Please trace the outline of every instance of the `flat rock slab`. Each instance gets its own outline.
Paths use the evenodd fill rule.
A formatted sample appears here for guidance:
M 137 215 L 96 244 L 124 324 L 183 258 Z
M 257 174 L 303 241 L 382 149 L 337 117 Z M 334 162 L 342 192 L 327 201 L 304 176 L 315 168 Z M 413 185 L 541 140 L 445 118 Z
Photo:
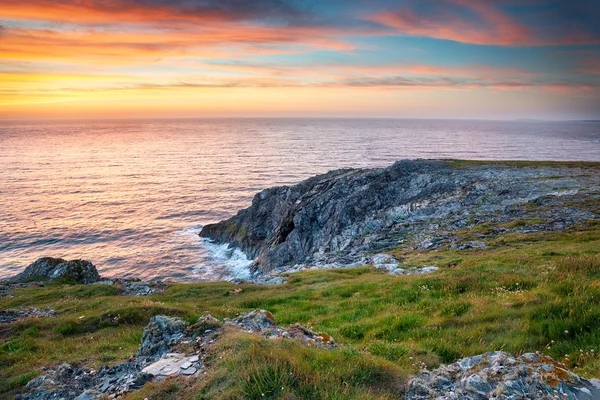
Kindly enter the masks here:
M 144 368 L 141 372 L 154 376 L 156 380 L 170 376 L 177 376 L 182 374 L 188 376 L 196 374 L 202 367 L 201 363 L 199 360 L 198 356 L 187 356 L 181 353 L 167 353 L 164 357 Z

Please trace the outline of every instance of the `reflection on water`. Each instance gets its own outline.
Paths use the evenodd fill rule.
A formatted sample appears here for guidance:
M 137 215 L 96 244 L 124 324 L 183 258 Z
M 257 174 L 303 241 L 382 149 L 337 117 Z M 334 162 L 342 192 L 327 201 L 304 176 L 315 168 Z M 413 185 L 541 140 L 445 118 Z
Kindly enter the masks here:
M 249 204 L 254 193 L 269 186 L 287 184 L 336 168 L 385 166 L 401 158 L 528 159 L 600 161 L 600 123 L 565 123 L 466 121 L 395 120 L 251 119 L 228 120 L 206 120 L 93 121 L 28 123 L 4 122 L 0 126 L 0 165 L 2 172 L 0 189 L 0 278 L 12 275 L 42 255 L 91 259 L 103 274 L 145 278 L 170 278 L 176 280 L 212 280 L 247 274 L 247 260 L 239 253 L 229 254 L 225 248 L 204 243 L 197 235 L 201 225 L 227 217 Z

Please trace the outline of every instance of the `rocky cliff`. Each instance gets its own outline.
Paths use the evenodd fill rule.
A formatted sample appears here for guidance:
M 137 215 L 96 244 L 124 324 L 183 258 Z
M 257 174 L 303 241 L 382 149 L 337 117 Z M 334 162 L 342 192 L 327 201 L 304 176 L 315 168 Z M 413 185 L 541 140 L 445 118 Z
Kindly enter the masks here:
M 264 190 L 255 196 L 251 206 L 229 219 L 203 228 L 201 236 L 242 249 L 253 262 L 254 272 L 261 273 L 287 270 L 294 266 L 345 265 L 368 263 L 368 256 L 401 245 L 420 250 L 442 247 L 469 248 L 468 244 L 459 244 L 453 232 L 485 222 L 503 223 L 526 218 L 537 220 L 528 225 L 528 230 L 560 230 L 598 216 L 568 205 L 585 187 L 586 195 L 597 194 L 600 183 L 597 170 L 588 171 L 583 168 L 559 164 L 527 165 L 463 163 L 439 161 L 404 160 L 382 169 L 343 169 L 316 176 L 293 186 L 276 187 Z M 476 246 L 485 246 L 485 242 L 478 242 Z

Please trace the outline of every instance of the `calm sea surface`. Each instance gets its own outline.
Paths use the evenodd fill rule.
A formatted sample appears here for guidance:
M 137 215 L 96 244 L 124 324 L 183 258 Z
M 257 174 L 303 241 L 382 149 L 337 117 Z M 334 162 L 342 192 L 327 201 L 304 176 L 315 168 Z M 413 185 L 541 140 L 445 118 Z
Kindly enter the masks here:
M 575 160 L 600 161 L 600 122 L 567 122 L 563 123 L 417 120 L 252 119 L 209 120 L 83 121 L 28 123 L 0 122 L 0 278 L 11 276 L 41 256 L 89 259 L 95 263 L 103 275 L 150 278 L 167 278 L 180 281 L 225 279 L 246 273 L 247 261 L 243 254 L 202 241 L 197 235 L 202 225 L 228 217 L 249 204 L 256 191 L 275 185 L 291 184 L 318 173 L 341 167 L 373 167 L 386 166 L 401 158 L 453 158 L 476 159 Z

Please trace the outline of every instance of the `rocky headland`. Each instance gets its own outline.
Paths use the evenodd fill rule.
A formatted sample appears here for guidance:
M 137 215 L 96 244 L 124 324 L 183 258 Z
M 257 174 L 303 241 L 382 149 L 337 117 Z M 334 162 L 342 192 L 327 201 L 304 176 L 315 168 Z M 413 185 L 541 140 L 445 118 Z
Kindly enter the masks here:
M 464 163 L 455 161 L 405 160 L 381 169 L 343 169 L 316 176 L 294 185 L 266 189 L 255 196 L 250 207 L 240 211 L 230 219 L 203 227 L 199 235 L 241 249 L 253 260 L 252 269 L 259 282 L 266 275 L 312 267 L 338 267 L 377 264 L 377 254 L 401 247 L 415 251 L 445 248 L 463 250 L 486 247 L 486 239 L 510 232 L 531 232 L 564 230 L 597 217 L 595 213 L 577 207 L 576 201 L 589 196 L 599 197 L 600 174 L 581 165 L 518 163 Z M 487 223 L 506 226 L 482 234 L 475 240 L 463 242 L 457 232 Z M 510 226 L 510 222 L 528 220 L 520 225 Z M 398 259 L 383 264 L 398 264 Z

